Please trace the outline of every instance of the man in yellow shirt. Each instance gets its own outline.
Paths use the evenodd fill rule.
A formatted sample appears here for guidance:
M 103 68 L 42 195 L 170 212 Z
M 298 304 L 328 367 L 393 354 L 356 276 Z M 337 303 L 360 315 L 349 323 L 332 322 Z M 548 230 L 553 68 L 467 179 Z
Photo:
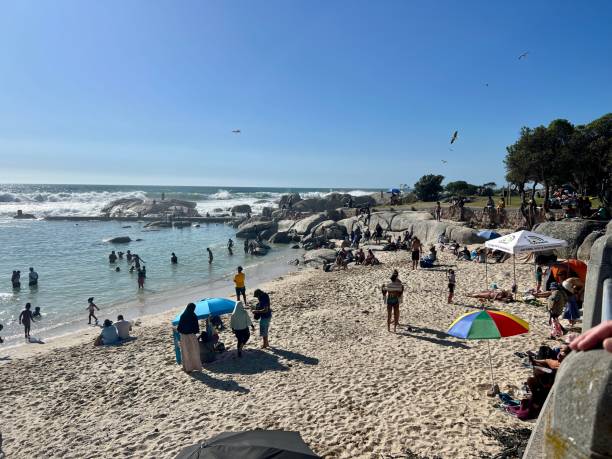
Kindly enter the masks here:
M 246 305 L 246 297 L 245 278 L 245 274 L 243 273 L 243 269 L 240 265 L 237 269 L 237 273 L 234 277 L 235 288 L 237 299 L 237 301 L 240 301 L 240 296 L 241 294 Z

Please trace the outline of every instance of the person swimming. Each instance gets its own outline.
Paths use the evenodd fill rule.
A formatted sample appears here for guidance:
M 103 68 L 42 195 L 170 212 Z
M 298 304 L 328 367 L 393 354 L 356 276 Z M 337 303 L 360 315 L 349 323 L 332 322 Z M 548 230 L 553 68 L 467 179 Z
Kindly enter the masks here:
M 38 305 L 37 308 L 36 306 L 32 315 L 32 320 L 41 320 L 42 318 L 41 312 L 40 309 L 41 309 Z

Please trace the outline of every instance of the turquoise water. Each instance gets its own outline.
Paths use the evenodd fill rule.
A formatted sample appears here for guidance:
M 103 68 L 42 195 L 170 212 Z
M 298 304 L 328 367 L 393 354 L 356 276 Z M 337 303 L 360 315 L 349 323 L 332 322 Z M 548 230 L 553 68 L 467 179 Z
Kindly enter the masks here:
M 226 211 L 236 204 L 250 204 L 256 213 L 266 206 L 275 208 L 283 192 L 299 192 L 304 198 L 324 195 L 332 190 L 327 189 L 275 188 L 67 185 L 46 185 L 0 184 L 0 246 L 4 250 L 0 262 L 0 322 L 5 328 L 1 334 L 11 343 L 23 342 L 23 330 L 16 319 L 27 301 L 42 308 L 43 320 L 34 324 L 32 334 L 41 338 L 56 336 L 87 322 L 86 301 L 91 295 L 102 309 L 99 318 L 112 317 L 130 302 L 138 305 L 130 314 L 145 314 L 179 306 L 166 299 L 169 292 L 184 293 L 191 286 L 199 285 L 210 286 L 211 290 L 232 292 L 231 275 L 239 264 L 245 267 L 248 279 L 251 273 L 261 279 L 287 270 L 287 262 L 297 256 L 295 251 L 285 246 L 277 246 L 265 257 L 259 258 L 244 254 L 241 241 L 237 241 L 233 257 L 226 250 L 228 238 L 235 238 L 234 228 L 220 224 L 203 224 L 198 228 L 145 230 L 142 223 L 44 221 L 46 215 L 82 216 L 99 215 L 102 208 L 112 200 L 131 197 L 146 199 L 160 199 L 162 191 L 166 197 L 196 201 L 199 213 Z M 137 253 L 144 259 L 147 270 L 147 279 L 144 292 L 138 292 L 136 273 L 129 273 L 126 260 L 119 261 L 120 273 L 108 263 L 108 255 L 112 249 Z M 143 241 L 113 246 L 104 241 L 108 238 L 126 235 Z M 27 284 L 27 272 L 31 265 L 40 275 L 38 288 L 30 289 Z M 10 282 L 12 270 L 20 270 L 22 275 L 21 289 L 14 291 Z M 37 220 L 16 220 L 11 217 L 19 210 L 35 215 Z M 206 247 L 211 247 L 215 257 L 212 265 L 208 264 Z M 367 190 L 335 190 L 358 195 L 371 193 Z M 171 252 L 175 252 L 180 260 L 177 266 L 170 263 Z M 157 304 L 157 310 L 151 311 L 152 304 Z
M 287 247 L 276 247 L 268 256 L 258 258 L 244 253 L 241 241 L 237 241 L 233 256 L 225 247 L 229 238 L 234 238 L 234 228 L 220 224 L 202 224 L 200 228 L 168 229 L 148 231 L 139 223 L 132 223 L 130 228 L 122 228 L 127 223 L 115 222 L 61 222 L 0 220 L 0 246 L 5 250 L 0 260 L 0 270 L 4 278 L 0 284 L 0 321 L 5 327 L 1 335 L 10 340 L 22 336 L 22 327 L 17 324 L 17 317 L 27 301 L 42 308 L 43 320 L 34 324 L 33 335 L 44 338 L 55 335 L 76 322 L 86 323 L 86 298 L 94 296 L 97 305 L 106 310 L 113 305 L 162 292 L 222 279 L 232 273 L 238 265 L 244 265 L 248 274 L 249 265 L 273 263 L 280 258 L 286 265 Z M 114 265 L 109 264 L 108 255 L 112 249 L 137 253 L 144 259 L 147 273 L 144 292 L 137 292 L 137 273 L 129 273 L 127 261 L 119 261 Z M 113 245 L 103 241 L 117 235 L 126 235 L 143 241 Z M 27 273 L 30 265 L 39 273 L 39 286 L 32 289 L 28 287 Z M 13 290 L 10 281 L 12 270 L 20 270 L 22 275 L 21 290 Z M 209 265 L 205 247 L 210 247 L 214 254 L 214 261 Z M 180 260 L 176 266 L 170 263 L 171 252 L 175 252 Z M 103 312 L 97 317 L 108 317 L 107 313 Z M 228 281 L 228 293 L 231 292 L 231 281 Z M 115 272 L 115 266 L 120 266 L 121 272 Z M 170 303 L 169 308 L 178 306 Z

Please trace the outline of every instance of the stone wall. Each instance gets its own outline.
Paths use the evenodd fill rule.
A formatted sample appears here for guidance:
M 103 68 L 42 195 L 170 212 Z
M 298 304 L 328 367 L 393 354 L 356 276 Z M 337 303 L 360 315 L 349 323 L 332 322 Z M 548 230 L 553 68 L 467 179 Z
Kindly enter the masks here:
M 501 213 L 494 209 L 490 212 L 487 208 L 471 207 L 467 206 L 463 208 L 463 220 L 477 227 L 487 227 L 491 226 L 515 229 L 525 226 L 525 220 L 519 209 L 516 208 L 506 209 Z M 453 207 L 442 207 L 442 219 L 457 221 L 461 221 L 460 209 Z M 539 223 L 547 221 L 546 216 L 542 208 L 536 209 L 535 222 Z M 555 220 L 563 218 L 563 210 L 549 210 L 555 216 Z M 425 209 L 433 215 L 435 215 L 435 207 Z

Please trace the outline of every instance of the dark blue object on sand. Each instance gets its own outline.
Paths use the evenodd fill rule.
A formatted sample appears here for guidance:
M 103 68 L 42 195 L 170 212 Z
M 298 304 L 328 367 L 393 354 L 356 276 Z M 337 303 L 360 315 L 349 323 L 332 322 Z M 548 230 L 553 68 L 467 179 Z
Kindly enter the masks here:
M 494 231 L 490 230 L 483 230 L 478 233 L 478 236 L 484 238 L 484 239 L 489 240 L 495 239 L 500 237 L 502 236 L 498 233 Z

